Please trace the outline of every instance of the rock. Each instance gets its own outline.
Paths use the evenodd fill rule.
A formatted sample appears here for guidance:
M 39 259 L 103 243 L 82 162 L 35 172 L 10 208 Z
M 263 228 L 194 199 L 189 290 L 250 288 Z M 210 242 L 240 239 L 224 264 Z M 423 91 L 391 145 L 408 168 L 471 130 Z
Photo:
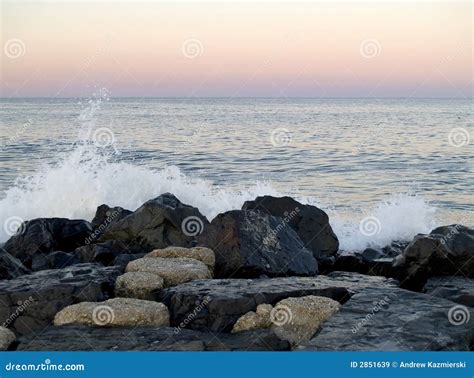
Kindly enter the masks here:
M 399 241 L 393 241 L 391 244 L 386 246 L 382 248 L 382 253 L 387 257 L 395 257 L 403 253 L 403 252 L 407 246 L 408 246 L 409 242 Z
M 396 258 L 393 265 L 394 269 L 398 269 L 400 276 L 401 286 L 408 289 L 419 291 L 422 289 L 428 278 L 435 276 L 463 275 L 469 278 L 474 278 L 474 230 L 461 225 L 451 225 L 437 228 L 427 235 L 421 234 L 417 235 L 414 239 L 407 247 L 402 255 Z
M 144 326 L 165 327 L 169 326 L 169 313 L 167 308 L 164 304 L 150 301 L 132 298 L 114 298 L 101 302 L 83 302 L 66 307 L 56 314 L 54 318 L 54 325 L 81 324 L 92 326 L 103 326 L 107 327 L 124 326 L 135 327 Z
M 267 351 L 289 350 L 289 343 L 279 339 L 269 330 L 262 330 L 250 332 L 242 332 L 235 334 L 219 334 L 217 338 L 214 333 L 172 328 L 140 327 L 115 327 L 111 328 L 101 327 L 75 326 L 53 326 L 46 329 L 37 336 L 20 337 L 17 351 Z
M 338 311 L 340 307 L 339 303 L 329 298 L 311 295 L 297 298 L 287 298 L 277 303 L 271 313 L 272 328 L 275 334 L 281 339 L 289 341 L 293 345 L 297 345 L 312 338 L 321 325 Z
M 160 276 L 151 273 L 143 272 L 128 272 L 118 277 L 115 283 L 115 295 L 119 297 L 127 297 L 148 300 L 153 300 L 154 298 L 153 293 L 157 290 L 163 289 L 164 281 Z
M 343 305 L 340 311 L 323 324 L 322 330 L 313 338 L 300 346 L 298 350 L 313 351 L 437 351 L 441 350 L 452 351 L 467 351 L 474 341 L 474 311 L 470 309 L 470 314 L 464 313 L 464 323 L 458 319 L 458 326 L 449 315 L 452 309 L 457 311 L 455 303 L 442 299 L 434 300 L 427 295 L 396 288 L 373 287 L 356 294 L 347 302 Z
M 29 273 L 29 271 L 21 262 L 21 261 L 14 257 L 3 249 L 0 249 L 0 280 L 14 279 L 18 277 Z
M 73 265 L 78 264 L 81 262 L 77 256 L 72 253 L 68 253 L 60 251 L 56 251 L 50 253 L 46 255 L 42 254 L 36 254 L 33 256 L 31 266 L 33 271 L 37 271 L 51 269 L 61 269 Z
M 231 332 L 233 333 L 252 330 L 262 329 L 269 328 L 272 324 L 270 316 L 273 306 L 269 304 L 261 304 L 257 306 L 256 312 L 251 311 L 245 314 L 237 320 L 233 327 Z
M 129 263 L 126 268 L 126 272 L 148 272 L 159 276 L 163 278 L 165 287 L 174 286 L 186 282 L 198 279 L 208 279 L 212 277 L 210 272 L 206 265 L 202 262 L 191 258 L 166 258 L 153 257 L 149 258 L 143 258 L 135 260 Z
M 121 273 L 117 267 L 104 267 L 98 264 L 79 264 L 67 268 L 56 270 L 46 270 L 22 276 L 12 280 L 0 281 L 0 324 L 6 324 L 18 334 L 22 334 L 40 331 L 46 326 L 51 323 L 56 313 L 66 306 L 83 301 L 103 301 L 112 296 L 116 277 Z
M 327 273 L 333 271 L 338 271 L 355 272 L 368 275 L 391 277 L 396 277 L 396 270 L 392 267 L 394 258 L 390 257 L 369 259 L 371 256 L 375 257 L 379 255 L 371 252 L 366 253 L 365 258 L 362 254 L 355 252 L 339 252 L 331 266 L 325 266 L 326 271 L 323 273 Z
M 191 258 L 198 260 L 206 264 L 210 271 L 213 272 L 215 264 L 215 254 L 211 249 L 203 247 L 183 248 L 185 247 L 168 247 L 164 249 L 158 249 L 154 250 L 146 255 L 147 258 L 151 257 L 172 258 L 182 257 Z
M 423 292 L 429 295 L 449 300 L 470 307 L 474 307 L 474 280 L 463 277 L 434 277 L 429 279 L 424 287 Z
M 236 321 L 247 312 L 255 311 L 259 304 L 274 304 L 286 298 L 313 295 L 328 297 L 342 303 L 348 300 L 350 296 L 370 286 L 381 287 L 397 287 L 395 280 L 378 277 L 366 276 L 354 273 L 333 272 L 330 276 L 306 277 L 288 277 L 260 279 L 225 279 L 197 280 L 159 291 L 156 295 L 156 300 L 165 303 L 170 311 L 171 325 L 177 325 L 188 319 L 187 328 L 217 332 L 230 332 Z M 193 315 L 191 320 L 189 314 Z
M 99 239 L 99 243 L 109 240 L 120 240 L 144 252 L 148 252 L 154 249 L 170 246 L 179 246 L 188 247 L 194 245 L 196 238 L 209 223 L 207 219 L 201 214 L 197 208 L 181 203 L 174 195 L 167 193 L 147 202 L 131 214 L 111 225 L 109 227 Z
M 16 337 L 14 333 L 10 330 L 4 327 L 0 326 L 0 351 L 7 351 L 12 344 L 16 341 Z
M 20 260 L 27 268 L 31 268 L 32 260 L 33 256 L 39 254 L 47 254 L 56 251 L 70 252 L 80 246 L 85 244 L 92 231 L 92 227 L 90 223 L 83 220 L 72 220 L 61 218 L 40 218 L 25 222 L 20 227 L 20 231 L 9 239 L 2 247 L 9 253 Z
M 216 258 L 215 277 L 245 277 L 254 278 L 264 274 L 271 277 L 292 275 L 307 276 L 314 276 L 317 272 L 317 262 L 310 251 L 306 249 L 296 233 L 291 227 L 284 227 L 280 229 L 281 219 L 252 211 L 233 210 L 218 215 L 206 229 L 199 239 L 200 244 L 207 246 L 215 252 Z
M 124 209 L 121 207 L 110 207 L 105 204 L 101 204 L 97 209 L 94 217 L 91 223 L 94 230 L 89 239 L 89 243 L 93 243 L 112 225 L 116 223 L 132 213 L 132 211 Z
M 311 205 L 304 205 L 290 197 L 281 197 L 264 196 L 256 198 L 254 201 L 246 201 L 241 209 L 246 210 L 255 210 L 263 212 L 270 215 L 280 217 L 281 226 L 288 225 L 295 230 L 298 235 L 303 242 L 304 246 L 312 252 L 315 258 L 322 262 L 332 258 L 338 250 L 339 246 L 339 242 L 329 223 L 329 219 L 327 215 L 323 210 Z
M 373 248 L 366 248 L 360 255 L 362 259 L 369 262 L 374 260 L 386 257 L 384 253 L 380 250 Z
M 115 265 L 115 260 L 122 255 L 130 255 L 133 260 L 139 257 L 137 256 L 143 255 L 132 249 L 124 242 L 116 240 L 111 240 L 101 243 L 91 244 L 78 248 L 74 251 L 74 255 L 83 263 L 92 262 L 97 262 L 106 266 Z

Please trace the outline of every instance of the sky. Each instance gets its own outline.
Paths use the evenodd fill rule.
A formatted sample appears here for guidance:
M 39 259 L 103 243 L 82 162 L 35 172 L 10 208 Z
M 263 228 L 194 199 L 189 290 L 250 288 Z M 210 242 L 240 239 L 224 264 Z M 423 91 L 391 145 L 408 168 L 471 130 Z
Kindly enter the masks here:
M 337 2 L 333 1 L 305 2 L 176 2 L 172 3 L 147 1 L 15 1 L 1 0 L 1 32 L 2 54 L 0 71 L 1 97 L 69 97 L 88 96 L 99 88 L 106 88 L 113 96 L 206 97 L 220 96 L 246 97 L 472 97 L 473 40 L 472 19 L 472 4 L 468 2 Z

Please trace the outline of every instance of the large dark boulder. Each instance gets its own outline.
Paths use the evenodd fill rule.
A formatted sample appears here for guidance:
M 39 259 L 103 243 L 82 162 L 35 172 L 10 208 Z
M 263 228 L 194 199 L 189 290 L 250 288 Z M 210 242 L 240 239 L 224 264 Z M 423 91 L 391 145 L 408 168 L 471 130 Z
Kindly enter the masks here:
M 461 225 L 451 225 L 437 228 L 429 234 L 419 234 L 414 239 L 407 247 L 403 253 L 394 260 L 393 266 L 399 271 L 401 286 L 408 289 L 419 291 L 422 289 L 428 278 L 435 276 L 441 276 L 462 275 L 470 278 L 474 278 L 474 229 L 469 228 Z
M 396 281 L 380 277 L 372 277 L 353 273 L 333 272 L 330 276 L 307 277 L 288 277 L 257 279 L 227 279 L 197 280 L 182 284 L 162 290 L 156 293 L 156 300 L 164 303 L 169 307 L 171 324 L 177 326 L 186 321 L 187 328 L 215 332 L 229 332 L 238 318 L 250 311 L 255 311 L 259 304 L 274 304 L 289 297 L 298 297 L 312 295 L 328 297 L 343 303 L 349 299 L 352 295 L 370 286 L 396 288 Z
M 471 279 L 459 276 L 454 277 L 450 276 L 448 277 L 435 277 L 428 279 L 428 280 L 424 287 L 423 292 L 429 295 L 450 300 L 457 303 L 474 308 L 474 279 Z
M 312 351 L 452 351 L 467 351 L 474 343 L 474 310 L 466 307 L 461 308 L 455 303 L 444 299 L 431 297 L 427 295 L 395 288 L 372 287 L 364 290 L 352 296 L 350 300 L 343 305 L 340 311 L 323 324 L 322 329 L 313 339 L 299 347 L 299 350 Z
M 51 269 L 61 269 L 72 265 L 79 264 L 80 260 L 72 253 L 69 253 L 60 251 L 56 251 L 48 254 L 36 254 L 33 256 L 31 266 L 33 271 L 37 271 Z
M 110 240 L 102 243 L 91 244 L 77 248 L 74 252 L 74 255 L 81 263 L 96 262 L 100 263 L 106 266 L 115 265 L 115 261 L 119 256 L 126 255 L 130 255 L 130 261 L 140 257 L 143 255 L 130 247 L 126 242 L 115 240 Z
M 245 202 L 242 208 L 244 210 L 253 210 L 258 211 L 281 218 L 282 226 L 287 225 L 294 229 L 307 248 L 312 251 L 315 258 L 322 262 L 333 257 L 339 249 L 339 242 L 337 237 L 331 227 L 328 216 L 323 210 L 311 205 L 304 205 L 290 197 L 283 197 L 263 196 L 258 197 L 254 200 Z
M 92 231 L 92 227 L 89 222 L 82 220 L 71 220 L 63 218 L 40 218 L 25 222 L 20 226 L 20 232 L 14 235 L 4 244 L 3 248 L 9 253 L 20 260 L 27 268 L 31 268 L 33 256 L 37 254 L 47 254 L 54 251 L 58 251 L 69 252 L 85 244 Z
M 111 207 L 105 204 L 101 204 L 97 209 L 94 217 L 91 222 L 93 228 L 93 232 L 88 240 L 89 243 L 93 243 L 108 229 L 113 225 L 132 213 L 132 211 L 124 209 L 121 207 Z
M 301 240 L 293 229 L 289 227 L 278 228 L 281 222 L 279 218 L 253 211 L 234 210 L 218 215 L 205 230 L 199 238 L 199 243 L 212 249 L 216 253 L 215 276 L 223 278 L 232 277 L 247 277 L 254 278 L 264 274 L 271 277 L 296 275 L 303 276 L 311 276 L 317 274 L 317 262 L 310 251 L 305 248 Z
M 182 203 L 173 194 L 167 193 L 147 202 L 135 211 L 109 227 L 99 239 L 99 243 L 110 240 L 119 240 L 124 242 L 134 249 L 140 249 L 145 253 L 157 248 L 165 248 L 168 246 L 178 246 L 189 247 L 194 245 L 196 238 L 209 223 L 206 217 L 201 214 L 197 208 Z
M 28 336 L 20 338 L 17 350 L 22 351 L 278 351 L 291 349 L 289 343 L 281 340 L 270 330 L 260 330 L 235 334 L 218 334 L 175 328 L 137 327 L 117 327 L 111 328 L 79 326 L 65 326 L 48 328 L 37 337 Z
M 0 280 L 13 279 L 18 277 L 29 273 L 29 271 L 21 262 L 21 261 L 14 257 L 0 247 Z
M 116 278 L 123 271 L 116 267 L 104 267 L 99 264 L 80 264 L 62 269 L 54 270 L 44 270 L 10 280 L 0 281 L 0 324 L 5 324 L 19 334 L 35 333 L 51 323 L 56 313 L 65 307 L 83 301 L 104 301 L 113 295 L 114 286 Z

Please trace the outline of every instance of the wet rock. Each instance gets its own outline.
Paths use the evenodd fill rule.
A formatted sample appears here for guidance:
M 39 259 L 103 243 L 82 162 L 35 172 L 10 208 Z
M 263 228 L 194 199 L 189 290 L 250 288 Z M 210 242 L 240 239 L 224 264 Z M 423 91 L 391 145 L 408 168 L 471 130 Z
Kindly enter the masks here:
M 140 253 L 132 249 L 124 242 L 116 240 L 110 240 L 102 243 L 91 244 L 78 248 L 74 251 L 74 255 L 83 263 L 92 262 L 97 262 L 106 266 L 115 265 L 115 260 L 122 255 L 130 255 L 132 259 L 138 258 Z
M 166 258 L 152 257 L 150 258 L 143 258 L 135 260 L 129 263 L 126 268 L 126 272 L 148 272 L 159 276 L 163 278 L 165 287 L 174 286 L 186 282 L 198 279 L 208 279 L 212 277 L 208 267 L 203 262 L 190 258 Z
M 304 247 L 302 242 L 294 230 L 290 227 L 280 227 L 282 222 L 279 218 L 251 211 L 234 210 L 218 215 L 206 229 L 199 239 L 199 243 L 210 248 L 216 253 L 215 277 L 245 277 L 254 278 L 264 274 L 271 277 L 292 275 L 311 276 L 317 274 L 317 262 L 310 251 Z
M 401 285 L 405 288 L 418 291 L 422 289 L 428 278 L 435 276 L 463 275 L 470 278 L 474 278 L 474 230 L 461 225 L 451 225 L 437 228 L 427 235 L 421 234 L 417 235 L 412 242 L 408 245 L 403 254 L 397 257 L 394 261 L 393 267 L 399 271 Z
M 0 248 L 0 280 L 14 279 L 18 277 L 29 273 L 29 271 L 21 262 L 21 261 L 14 257 L 4 250 Z
M 6 252 L 19 259 L 27 268 L 31 268 L 33 255 L 41 254 L 48 254 L 55 251 L 71 252 L 78 247 L 84 245 L 92 231 L 92 227 L 89 222 L 82 220 L 72 220 L 61 218 L 40 218 L 25 222 L 20 227 L 20 231 L 9 239 L 3 246 Z
M 10 330 L 4 327 L 0 326 L 0 351 L 7 351 L 12 344 L 16 341 L 16 337 L 14 333 Z
M 238 319 L 234 325 L 231 332 L 233 333 L 253 330 L 269 328 L 272 324 L 270 315 L 273 308 L 273 306 L 269 304 L 261 304 L 257 306 L 256 312 L 252 311 L 245 314 Z
M 322 325 L 322 329 L 315 337 L 300 346 L 299 350 L 314 351 L 434 351 L 443 350 L 450 351 L 454 350 L 459 351 L 469 350 L 474 341 L 474 311 L 470 308 L 470 315 L 465 314 L 464 323 L 460 322 L 456 325 L 449 313 L 457 305 L 453 302 L 442 299 L 433 300 L 430 296 L 401 289 L 394 288 L 372 287 L 364 290 L 352 296 L 350 300 L 344 304 L 339 312 Z
M 156 300 L 165 303 L 170 311 L 172 325 L 177 325 L 189 318 L 189 314 L 193 314 L 192 319 L 188 323 L 188 328 L 200 330 L 210 330 L 214 332 L 230 332 L 236 321 L 247 312 L 255 311 L 259 304 L 274 304 L 286 298 L 313 295 L 328 297 L 342 303 L 348 300 L 350 296 L 370 286 L 381 287 L 397 287 L 396 281 L 380 277 L 366 276 L 354 273 L 333 272 L 330 276 L 306 277 L 288 277 L 260 279 L 225 279 L 197 280 L 159 291 L 156 295 Z
M 340 309 L 340 304 L 332 299 L 324 297 L 310 295 L 302 297 L 285 299 L 277 303 L 271 313 L 272 331 L 281 339 L 289 341 L 294 346 L 311 339 L 324 322 L 333 316 Z
M 125 297 L 142 299 L 147 300 L 154 300 L 154 292 L 163 288 L 164 286 L 164 279 L 155 274 L 144 272 L 128 272 L 118 277 L 115 283 L 115 295 L 119 297 Z
M 83 302 L 66 307 L 56 314 L 54 320 L 54 325 L 81 324 L 92 326 L 102 326 L 106 327 L 125 326 L 135 327 L 142 326 L 164 327 L 169 326 L 169 313 L 167 308 L 164 304 L 150 301 L 132 298 L 114 298 L 101 302 Z
M 196 238 L 209 223 L 207 219 L 201 214 L 197 208 L 181 203 L 174 195 L 167 193 L 145 203 L 131 214 L 110 226 L 99 239 L 99 243 L 109 240 L 120 240 L 144 252 L 149 252 L 154 249 L 170 246 L 176 246 L 191 247 L 195 242 Z
M 182 247 L 168 247 L 164 249 L 157 249 L 144 256 L 147 257 L 175 258 L 179 257 L 192 258 L 200 261 L 207 265 L 210 271 L 213 272 L 215 264 L 215 254 L 211 249 L 203 247 L 184 248 Z
M 48 328 L 37 337 L 20 337 L 17 350 L 23 351 L 165 351 L 272 351 L 289 350 L 289 343 L 279 339 L 269 330 L 262 330 L 251 332 L 243 332 L 236 334 L 219 334 L 217 338 L 215 334 L 184 329 L 147 327 L 115 327 L 111 328 L 82 326 L 63 326 L 57 327 L 53 326 Z
M 435 277 L 428 279 L 423 291 L 426 294 L 445 299 L 470 307 L 474 307 L 474 279 L 471 279 L 463 277 L 453 277 Z
M 124 209 L 121 207 L 110 207 L 105 204 L 101 204 L 97 209 L 94 217 L 91 223 L 94 230 L 89 239 L 89 243 L 94 243 L 110 226 L 116 223 L 132 213 L 132 211 Z
M 56 270 L 46 270 L 22 276 L 12 280 L 0 281 L 0 324 L 7 323 L 17 334 L 33 333 L 40 331 L 46 326 L 51 323 L 56 313 L 68 305 L 84 301 L 104 301 L 113 295 L 114 284 L 117 276 L 121 273 L 117 267 L 104 267 L 98 264 L 79 264 L 67 268 Z
M 33 256 L 31 265 L 33 271 L 37 271 L 51 269 L 61 269 L 73 265 L 78 264 L 81 262 L 79 258 L 72 253 L 68 253 L 60 251 L 56 251 L 50 253 L 46 255 L 42 254 L 37 254 Z
M 283 197 L 264 196 L 256 198 L 254 201 L 246 201 L 241 209 L 246 210 L 254 210 L 278 217 L 280 217 L 283 226 L 288 225 L 295 230 L 306 248 L 312 252 L 315 258 L 322 262 L 332 258 L 338 250 L 339 246 L 339 241 L 332 229 L 327 215 L 323 210 L 311 205 L 304 205 L 290 197 Z

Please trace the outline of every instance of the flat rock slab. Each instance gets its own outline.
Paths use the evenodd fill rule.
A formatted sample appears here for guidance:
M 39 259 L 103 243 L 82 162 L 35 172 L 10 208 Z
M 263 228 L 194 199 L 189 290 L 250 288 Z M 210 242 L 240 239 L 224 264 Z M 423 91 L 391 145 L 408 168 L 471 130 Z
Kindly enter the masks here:
M 85 301 L 103 301 L 112 296 L 116 277 L 121 273 L 117 267 L 104 267 L 99 264 L 80 264 L 62 269 L 54 270 L 46 270 L 23 276 L 12 280 L 0 281 L 0 324 L 6 324 L 18 334 L 35 333 L 51 323 L 56 313 L 65 307 L 69 305 Z
M 437 297 L 447 299 L 460 304 L 471 307 L 474 307 L 474 279 L 459 277 L 433 277 L 428 280 L 424 288 L 424 293 Z
M 235 322 L 247 312 L 256 310 L 257 305 L 266 303 L 273 304 L 289 297 L 296 297 L 312 295 L 328 297 L 342 303 L 346 301 L 354 294 L 368 287 L 397 287 L 396 281 L 382 277 L 367 276 L 355 273 L 344 273 L 334 272 L 329 276 L 307 277 L 292 277 L 260 279 L 227 279 L 197 280 L 162 290 L 156 294 L 155 299 L 166 304 L 170 311 L 171 325 L 177 325 L 186 320 L 187 327 L 193 329 L 216 332 L 230 332 Z
M 66 326 L 47 328 L 39 337 L 20 337 L 17 350 L 22 351 L 162 351 L 277 351 L 290 349 L 289 343 L 279 339 L 269 330 L 263 330 L 233 334 L 214 334 L 184 329 L 147 327 L 129 328 L 102 328 L 79 326 Z
M 299 350 L 312 351 L 437 351 L 441 350 L 450 351 L 466 351 L 474 344 L 474 310 L 457 304 L 450 301 L 401 289 L 373 288 L 369 288 L 353 296 L 348 302 L 344 304 L 339 312 L 323 324 L 322 330 L 311 340 L 299 347 Z M 450 310 L 458 312 L 458 316 L 450 315 Z M 464 311 L 464 316 L 458 311 Z

